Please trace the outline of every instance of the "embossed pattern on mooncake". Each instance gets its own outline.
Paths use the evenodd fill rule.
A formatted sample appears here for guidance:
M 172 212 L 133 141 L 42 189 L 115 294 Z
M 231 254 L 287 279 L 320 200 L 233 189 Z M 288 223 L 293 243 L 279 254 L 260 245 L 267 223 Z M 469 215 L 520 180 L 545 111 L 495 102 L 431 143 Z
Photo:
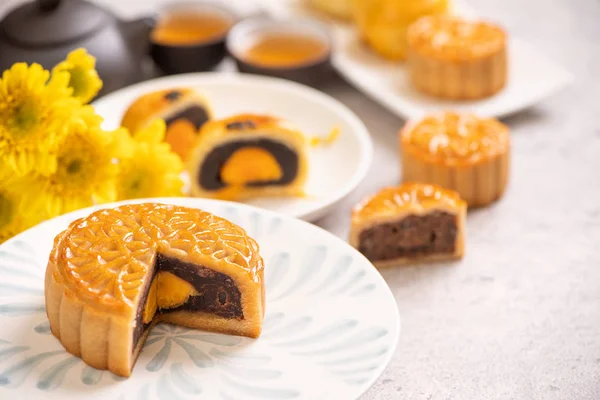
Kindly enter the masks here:
M 488 56 L 504 48 L 506 40 L 506 35 L 503 29 L 496 25 L 481 21 L 471 21 L 455 17 L 443 16 L 429 16 L 420 19 L 409 28 L 408 39 L 410 44 L 418 51 L 434 56 L 451 60 L 471 59 Z
M 405 211 L 413 210 L 416 208 L 431 208 L 436 206 L 445 205 L 452 208 L 458 208 L 463 207 L 465 203 L 456 192 L 444 189 L 435 185 L 412 183 L 406 183 L 400 186 L 385 188 L 354 207 L 352 214 L 353 219 L 366 219 L 378 215 L 384 215 L 395 214 Z
M 263 263 L 258 261 L 258 246 L 243 229 L 222 218 L 201 210 L 161 204 L 147 203 L 121 206 L 117 208 L 97 211 L 72 223 L 67 231 L 61 235 L 53 256 L 63 260 L 59 265 L 64 265 L 57 272 L 79 297 L 99 307 L 116 311 L 132 310 L 147 278 L 151 278 L 147 271 L 153 267 L 157 253 L 179 254 L 188 258 L 208 257 L 241 269 L 251 275 L 254 281 Z
M 509 131 L 502 123 L 494 119 L 481 118 L 468 114 L 461 114 L 446 112 L 425 117 L 417 123 L 403 130 L 401 136 L 402 144 L 419 152 L 425 157 L 435 159 L 444 162 L 452 162 L 469 163 L 505 153 L 509 145 Z

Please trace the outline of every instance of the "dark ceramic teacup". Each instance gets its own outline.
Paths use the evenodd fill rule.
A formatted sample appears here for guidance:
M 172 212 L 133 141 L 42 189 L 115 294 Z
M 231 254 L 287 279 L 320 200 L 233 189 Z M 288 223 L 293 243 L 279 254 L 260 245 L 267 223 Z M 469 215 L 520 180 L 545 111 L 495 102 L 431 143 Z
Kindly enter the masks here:
M 298 82 L 311 85 L 320 83 L 325 79 L 330 76 L 332 43 L 327 28 L 322 24 L 316 21 L 308 19 L 276 20 L 265 17 L 255 17 L 238 22 L 229 32 L 226 43 L 227 52 L 233 57 L 240 72 L 265 75 L 292 80 Z M 296 64 L 283 66 L 273 66 L 252 62 L 245 56 L 245 52 L 263 35 L 268 35 L 275 33 L 301 35 L 305 35 L 311 38 L 316 39 L 324 44 L 325 50 L 323 54 L 311 59 Z
M 225 43 L 229 29 L 216 36 L 195 42 L 185 43 L 168 43 L 156 40 L 151 32 L 150 39 L 150 49 L 151 57 L 159 68 L 166 74 L 174 74 L 206 71 L 215 67 L 224 59 L 227 54 Z M 168 18 L 181 13 L 210 15 L 228 21 L 231 28 L 238 20 L 237 15 L 226 7 L 208 1 L 203 2 L 175 3 L 171 4 L 157 15 L 157 21 L 154 28 L 160 23 L 161 18 Z

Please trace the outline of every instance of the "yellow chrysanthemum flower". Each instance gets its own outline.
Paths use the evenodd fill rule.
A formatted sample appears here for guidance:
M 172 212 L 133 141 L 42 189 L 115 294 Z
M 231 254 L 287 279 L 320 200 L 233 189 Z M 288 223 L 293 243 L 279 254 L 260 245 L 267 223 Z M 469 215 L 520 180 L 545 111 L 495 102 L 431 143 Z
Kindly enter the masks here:
M 55 66 L 53 70 L 53 74 L 63 71 L 68 73 L 70 77 L 69 81 L 69 85 L 73 90 L 73 96 L 78 99 L 81 103 L 87 103 L 93 99 L 101 89 L 103 84 L 95 68 L 96 60 L 92 55 L 88 54 L 85 49 L 81 48 L 68 53 L 66 60 Z
M 114 201 L 116 197 L 115 182 L 119 170 L 115 157 L 120 150 L 116 132 L 106 132 L 101 129 L 102 118 L 95 114 L 92 106 L 83 106 L 74 117 L 68 127 L 68 132 L 57 153 L 57 168 L 54 174 L 47 177 L 42 177 L 43 183 L 42 194 L 47 212 L 52 217 L 71 211 L 96 204 Z
M 26 229 L 27 227 L 25 222 L 22 218 L 22 213 L 18 211 L 21 207 L 20 202 L 20 195 L 14 192 L 8 191 L 4 188 L 0 188 L 0 243 L 5 241 Z
M 35 182 L 28 177 L 15 177 L 11 171 L 5 170 L 0 172 L 0 244 L 21 232 L 42 221 L 44 216 L 35 195 Z
M 169 145 L 163 142 L 166 130 L 166 126 L 163 120 L 157 120 L 146 128 L 133 134 L 133 154 L 129 157 L 120 160 L 120 173 L 117 183 L 117 198 L 121 200 L 137 198 L 165 197 L 182 196 L 183 181 L 181 177 L 183 166 L 181 159 L 171 150 Z
M 19 175 L 24 175 L 33 170 L 42 174 L 51 173 L 55 168 L 56 162 L 54 151 L 64 131 L 63 127 L 78 104 L 70 95 L 71 91 L 67 86 L 69 77 L 66 73 L 54 73 L 49 81 L 50 73 L 37 64 L 28 65 L 24 63 L 17 63 L 3 73 L 0 83 L 0 163 L 8 165 Z

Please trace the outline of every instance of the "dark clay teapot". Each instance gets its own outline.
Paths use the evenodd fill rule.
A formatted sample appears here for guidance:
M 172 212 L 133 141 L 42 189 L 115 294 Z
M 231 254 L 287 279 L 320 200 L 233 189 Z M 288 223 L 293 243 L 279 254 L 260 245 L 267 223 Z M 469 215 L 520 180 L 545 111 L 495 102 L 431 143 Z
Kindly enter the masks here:
M 0 22 L 0 72 L 10 68 L 15 62 L 40 63 L 45 69 L 50 69 L 65 58 L 70 51 L 80 47 L 84 48 L 96 58 L 96 68 L 104 84 L 101 95 L 139 81 L 143 79 L 142 61 L 148 50 L 148 36 L 151 25 L 146 19 L 128 22 L 120 21 L 115 15 L 104 9 L 83 0 L 36 0 L 20 6 L 8 12 Z

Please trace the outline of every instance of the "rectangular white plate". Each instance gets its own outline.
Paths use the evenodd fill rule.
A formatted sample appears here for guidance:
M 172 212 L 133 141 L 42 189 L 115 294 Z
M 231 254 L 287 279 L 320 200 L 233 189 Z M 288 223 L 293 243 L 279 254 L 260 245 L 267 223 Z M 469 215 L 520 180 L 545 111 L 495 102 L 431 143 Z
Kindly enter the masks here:
M 358 39 L 352 25 L 330 20 L 334 44 L 333 65 L 345 78 L 360 90 L 403 118 L 417 118 L 425 114 L 445 110 L 466 111 L 473 112 L 481 116 L 496 117 L 504 117 L 530 107 L 563 88 L 572 81 L 572 75 L 564 69 L 522 41 L 509 35 L 508 51 L 509 55 L 509 76 L 507 86 L 498 94 L 486 99 L 474 101 L 447 101 L 427 96 L 414 89 L 410 83 L 407 68 L 404 63 L 387 61 L 374 53 Z M 304 5 L 303 0 L 262 0 L 263 8 L 276 17 L 312 16 L 316 15 Z M 477 15 L 471 9 L 462 3 L 455 5 L 454 13 L 469 16 Z

